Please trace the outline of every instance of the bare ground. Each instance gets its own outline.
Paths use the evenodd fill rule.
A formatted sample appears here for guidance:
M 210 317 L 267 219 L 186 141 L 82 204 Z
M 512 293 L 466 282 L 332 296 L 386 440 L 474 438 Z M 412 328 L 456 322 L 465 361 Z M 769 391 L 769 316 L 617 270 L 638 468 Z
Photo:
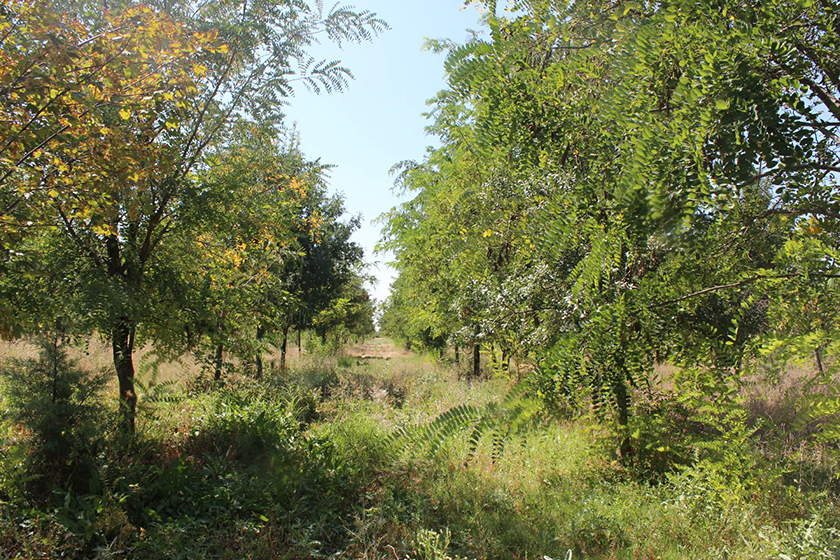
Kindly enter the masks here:
M 344 349 L 343 353 L 349 357 L 364 359 L 390 359 L 410 356 L 411 352 L 405 349 L 397 347 L 391 339 L 387 338 L 376 338 L 362 343 L 350 346 Z

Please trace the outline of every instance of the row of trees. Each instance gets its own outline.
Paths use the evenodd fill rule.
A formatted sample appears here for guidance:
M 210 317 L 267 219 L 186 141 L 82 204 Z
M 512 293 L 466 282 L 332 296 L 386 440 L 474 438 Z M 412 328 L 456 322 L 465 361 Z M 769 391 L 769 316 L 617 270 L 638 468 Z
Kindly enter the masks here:
M 708 394 L 725 395 L 747 368 L 771 357 L 781 364 L 805 358 L 823 385 L 831 386 L 826 357 L 839 349 L 840 214 L 840 109 L 839 4 L 832 0 L 584 1 L 532 0 L 514 2 L 503 17 L 493 1 L 477 2 L 487 9 L 486 30 L 463 45 L 432 41 L 431 47 L 448 53 L 446 68 L 450 86 L 432 101 L 430 129 L 442 143 L 421 161 L 400 164 L 397 185 L 413 198 L 385 216 L 383 248 L 394 251 L 399 272 L 381 322 L 394 335 L 429 345 L 490 345 L 537 361 L 539 390 L 549 399 L 568 398 L 584 385 L 597 408 L 611 411 L 626 435 L 633 388 L 649 380 L 656 362 L 668 361 L 683 367 L 682 379 Z M 840 403 L 820 393 L 820 415 L 836 418 Z M 631 451 L 625 436 L 621 452 Z
M 326 13 L 321 3 L 279 0 L 160 1 L 136 2 L 1 0 L 0 27 L 0 319 L 5 336 L 15 336 L 55 329 L 70 333 L 100 332 L 110 337 L 119 387 L 123 430 L 133 433 L 136 405 L 134 347 L 149 340 L 159 352 L 180 352 L 190 348 L 213 348 L 219 376 L 226 348 L 255 361 L 261 373 L 260 350 L 278 332 L 284 342 L 289 328 L 328 328 L 336 306 L 359 311 L 370 307 L 360 276 L 361 249 L 349 239 L 358 222 L 343 220 L 342 200 L 326 195 L 325 166 L 303 156 L 294 133 L 283 129 L 281 107 L 296 81 L 316 91 L 342 89 L 352 74 L 337 62 L 316 62 L 306 52 L 322 36 L 337 43 L 368 40 L 387 26 L 372 13 L 339 6 Z

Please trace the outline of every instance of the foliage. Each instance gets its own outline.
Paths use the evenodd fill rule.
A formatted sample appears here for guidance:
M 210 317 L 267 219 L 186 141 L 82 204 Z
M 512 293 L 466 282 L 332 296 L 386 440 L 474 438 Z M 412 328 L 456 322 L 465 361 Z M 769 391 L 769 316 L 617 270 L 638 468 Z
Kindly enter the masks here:
M 219 293 L 194 298 L 191 268 L 178 266 L 183 262 L 195 264 L 189 239 L 196 233 L 196 221 L 213 219 L 206 198 L 237 204 L 234 214 L 249 249 L 256 238 L 274 251 L 250 250 L 247 277 L 264 277 L 266 256 L 277 259 L 283 244 L 294 245 L 289 204 L 277 204 L 278 186 L 301 185 L 290 178 L 298 169 L 286 169 L 288 178 L 280 180 L 281 155 L 272 152 L 265 131 L 277 134 L 282 103 L 295 79 L 316 90 L 342 90 L 351 73 L 337 62 L 315 62 L 306 53 L 321 33 L 335 42 L 368 40 L 388 27 L 372 13 L 338 5 L 326 13 L 321 3 L 273 1 L 166 2 L 143 5 L 127 2 L 112 8 L 95 0 L 69 5 L 11 0 L 3 3 L 3 26 L 2 119 L 6 124 L 0 167 L 5 272 L 12 277 L 11 292 L 27 276 L 40 273 L 67 280 L 57 283 L 69 309 L 25 306 L 32 316 L 21 322 L 13 306 L 2 319 L 6 333 L 24 330 L 39 321 L 51 322 L 57 314 L 81 330 L 103 332 L 111 338 L 121 401 L 122 430 L 133 434 L 136 400 L 132 354 L 138 337 L 156 341 L 159 351 L 183 350 L 183 324 L 205 304 L 221 315 L 218 300 L 230 299 L 231 278 L 217 278 Z M 218 239 L 229 252 L 243 243 L 230 229 L 231 221 L 222 221 L 229 229 Z M 42 270 L 29 264 L 36 259 L 63 261 L 61 270 Z M 246 146 L 259 166 L 249 175 L 241 163 L 249 156 L 237 151 Z M 237 277 L 232 287 L 247 302 L 252 296 Z M 259 128 L 262 140 L 248 145 L 241 137 Z M 217 192 L 238 180 L 235 193 Z M 278 292 L 277 282 L 254 287 Z M 249 189 L 263 192 L 261 197 L 247 197 Z M 302 162 L 284 162 L 287 168 Z
M 93 466 L 94 460 L 105 442 L 101 429 L 105 421 L 101 403 L 101 397 L 107 379 L 104 372 L 93 373 L 82 369 L 68 357 L 57 335 L 53 340 L 42 339 L 39 359 L 10 361 L 0 368 L 0 393 L 3 397 L 1 423 L 15 428 L 0 444 L 4 451 L 4 458 L 0 464 L 1 487 L 14 495 L 22 493 L 17 499 L 43 499 L 54 485 L 83 491 L 97 483 L 97 474 Z
M 485 30 L 462 45 L 438 41 L 429 46 L 447 53 L 445 67 L 450 87 L 432 100 L 430 131 L 440 137 L 441 147 L 430 150 L 423 161 L 402 163 L 396 184 L 414 197 L 385 215 L 382 247 L 394 251 L 399 274 L 382 320 L 409 340 L 496 344 L 540 365 L 540 390 L 547 399 L 592 407 L 617 427 L 620 454 L 627 461 L 633 454 L 631 422 L 635 393 L 646 388 L 657 362 L 751 374 L 764 368 L 757 347 L 795 347 L 798 358 L 818 359 L 836 339 L 830 310 L 836 308 L 838 177 L 836 3 L 792 0 L 745 5 L 734 2 L 514 2 L 503 15 L 495 2 L 469 2 L 485 8 Z M 824 391 L 816 402 L 833 418 L 832 399 Z M 738 376 L 726 376 L 735 392 L 740 384 Z
M 500 402 L 492 402 L 482 406 L 465 404 L 456 406 L 439 415 L 426 425 L 399 430 L 394 438 L 401 445 L 411 447 L 428 446 L 432 454 L 452 439 L 468 431 L 469 455 L 474 455 L 483 439 L 489 437 L 492 445 L 492 456 L 494 460 L 500 457 L 510 440 L 524 433 L 543 417 L 541 403 L 524 395 L 527 387 L 524 383 L 512 388 Z
M 327 332 L 332 332 L 340 342 L 347 334 L 359 339 L 363 339 L 375 333 L 373 318 L 373 306 L 368 293 L 363 284 L 364 278 L 359 274 L 351 276 L 336 299 L 332 300 L 329 306 L 313 317 L 312 322 L 315 330 L 325 336 Z
M 192 33 L 185 25 L 147 6 L 136 5 L 120 10 L 105 10 L 96 16 L 86 12 L 71 13 L 54 9 L 45 3 L 3 2 L 2 85 L 4 91 L 1 120 L 9 126 L 4 127 L 0 180 L 3 198 L 4 249 L 8 250 L 13 237 L 50 219 L 44 214 L 57 207 L 68 222 L 88 221 L 93 232 L 103 234 L 112 230 L 113 199 L 126 197 L 124 212 L 135 215 L 142 210 L 143 197 L 129 197 L 130 192 L 147 183 L 151 174 L 164 172 L 175 150 L 176 131 L 187 124 L 187 105 L 197 100 L 199 76 L 192 69 L 230 49 L 218 37 L 218 32 Z M 154 166 L 137 165 L 144 162 L 155 162 Z M 109 186 L 103 177 L 108 177 L 114 184 Z
M 407 556 L 405 560 L 455 560 L 447 552 L 450 542 L 451 536 L 449 530 L 445 529 L 442 534 L 429 530 L 420 530 L 417 534 L 415 547 L 418 553 L 414 556 Z

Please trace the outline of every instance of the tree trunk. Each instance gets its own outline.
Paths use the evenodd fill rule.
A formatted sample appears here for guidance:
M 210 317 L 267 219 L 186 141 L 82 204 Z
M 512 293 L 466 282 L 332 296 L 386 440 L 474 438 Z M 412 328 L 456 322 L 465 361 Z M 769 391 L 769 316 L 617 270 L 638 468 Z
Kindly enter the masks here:
M 255 358 L 255 370 L 256 368 L 255 376 L 257 380 L 261 380 L 263 376 L 263 364 L 261 343 L 264 337 L 265 331 L 264 327 L 258 325 L 256 335 L 258 349 Z
M 53 342 L 53 352 L 51 358 L 53 369 L 52 395 L 51 400 L 52 404 L 56 404 L 57 400 L 58 369 L 59 343 L 59 337 L 56 331 Z
M 460 364 L 460 348 L 458 344 L 456 343 L 454 347 L 455 357 L 455 362 L 456 364 Z
M 135 373 L 132 356 L 136 329 L 136 325 L 131 320 L 124 318 L 112 332 L 112 345 L 114 362 L 119 384 L 120 422 L 121 431 L 125 434 L 133 436 L 135 432 L 135 424 L 137 397 L 134 383 Z
M 496 344 L 492 343 L 490 348 L 492 363 L 493 368 L 495 369 L 497 365 L 497 361 L 495 345 Z
M 819 346 L 815 348 L 814 353 L 817 371 L 820 374 L 824 373 L 824 368 L 821 356 L 821 349 Z
M 298 356 L 302 355 L 301 333 L 301 328 L 298 328 L 297 333 L 297 340 Z
M 473 344 L 473 353 L 472 376 L 474 379 L 478 379 L 480 375 L 480 344 L 477 342 Z
M 214 378 L 216 382 L 221 381 L 223 365 L 224 351 L 224 347 L 222 343 L 219 343 L 216 349 L 215 362 L 215 373 Z
M 627 384 L 633 379 L 627 370 L 625 358 L 628 345 L 627 335 L 628 325 L 621 324 L 619 336 L 621 349 L 621 354 L 616 357 L 616 369 L 620 372 L 621 377 L 615 380 L 613 389 L 618 409 L 618 423 L 620 438 L 618 454 L 620 460 L 624 461 L 628 460 L 633 454 L 633 450 L 629 432 L 629 419 L 630 397 L 627 388 Z
M 281 346 L 280 371 L 285 372 L 287 367 L 286 363 L 287 351 L 287 343 L 289 326 L 285 326 L 283 329 L 283 334 Z

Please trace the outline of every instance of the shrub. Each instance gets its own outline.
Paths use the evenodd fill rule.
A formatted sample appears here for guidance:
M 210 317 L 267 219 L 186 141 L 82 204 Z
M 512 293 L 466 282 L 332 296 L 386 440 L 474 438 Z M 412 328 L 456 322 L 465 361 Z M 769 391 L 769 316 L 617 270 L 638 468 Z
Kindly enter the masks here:
M 221 455 L 246 464 L 276 453 L 291 449 L 302 428 L 298 413 L 298 399 L 286 399 L 261 395 L 259 389 L 251 390 L 241 387 L 229 386 L 219 390 L 212 400 L 211 409 L 197 419 L 192 429 L 190 447 L 192 452 L 199 454 Z
M 0 475 L 4 487 L 21 491 L 24 487 L 19 479 L 11 480 L 17 471 L 28 473 L 24 484 L 35 498 L 46 498 L 52 485 L 62 488 L 82 486 L 74 489 L 87 491 L 92 478 L 96 477 L 94 458 L 103 444 L 105 419 L 101 397 L 107 381 L 106 372 L 91 372 L 80 368 L 75 361 L 68 358 L 65 349 L 56 341 L 42 341 L 40 356 L 36 359 L 12 360 L 0 368 L 0 380 L 6 401 L 1 413 L 10 433 L 1 444 L 7 461 L 16 458 L 23 464 L 5 464 Z

